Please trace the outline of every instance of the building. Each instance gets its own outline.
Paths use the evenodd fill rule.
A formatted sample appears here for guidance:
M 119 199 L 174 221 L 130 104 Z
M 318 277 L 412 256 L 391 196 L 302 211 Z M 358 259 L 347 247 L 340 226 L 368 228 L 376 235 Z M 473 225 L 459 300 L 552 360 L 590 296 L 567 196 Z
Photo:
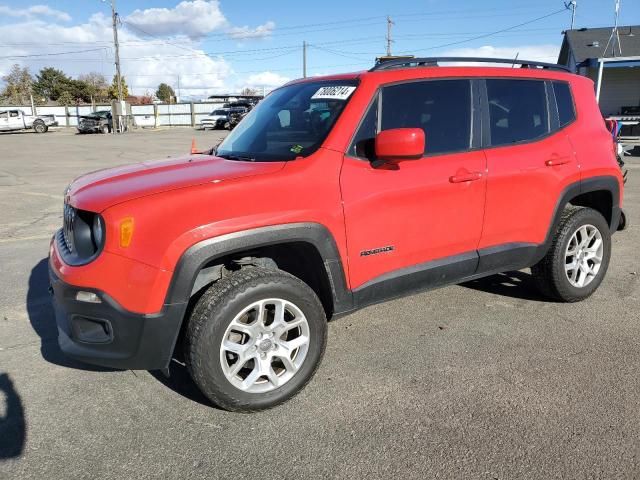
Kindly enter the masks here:
M 584 28 L 566 31 L 557 63 L 567 66 L 576 72 L 592 79 L 596 84 L 596 92 L 602 113 L 606 116 L 618 116 L 628 114 L 640 116 L 640 25 L 618 27 L 617 34 L 612 37 L 613 27 L 603 28 Z

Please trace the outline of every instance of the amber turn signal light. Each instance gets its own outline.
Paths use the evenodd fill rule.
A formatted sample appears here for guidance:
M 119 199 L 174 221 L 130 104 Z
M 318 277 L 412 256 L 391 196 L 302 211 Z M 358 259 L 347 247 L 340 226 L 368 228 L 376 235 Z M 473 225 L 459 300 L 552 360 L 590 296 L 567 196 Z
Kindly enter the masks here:
M 131 243 L 133 235 L 134 229 L 134 219 L 131 217 L 127 217 L 120 222 L 120 247 L 125 248 L 129 247 Z

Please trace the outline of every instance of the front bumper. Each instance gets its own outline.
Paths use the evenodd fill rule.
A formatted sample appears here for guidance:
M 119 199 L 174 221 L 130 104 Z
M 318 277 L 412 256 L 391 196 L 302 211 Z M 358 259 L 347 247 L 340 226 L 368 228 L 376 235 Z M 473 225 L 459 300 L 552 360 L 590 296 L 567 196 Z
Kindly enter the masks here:
M 70 357 L 87 363 L 121 369 L 155 370 L 168 368 L 187 304 L 177 304 L 165 305 L 160 313 L 149 315 L 133 313 L 123 308 L 105 292 L 89 288 L 76 287 L 66 283 L 55 275 L 50 262 L 49 267 L 50 286 L 58 331 L 58 340 L 61 350 Z M 100 303 L 83 302 L 76 299 L 78 291 L 92 292 L 100 299 Z

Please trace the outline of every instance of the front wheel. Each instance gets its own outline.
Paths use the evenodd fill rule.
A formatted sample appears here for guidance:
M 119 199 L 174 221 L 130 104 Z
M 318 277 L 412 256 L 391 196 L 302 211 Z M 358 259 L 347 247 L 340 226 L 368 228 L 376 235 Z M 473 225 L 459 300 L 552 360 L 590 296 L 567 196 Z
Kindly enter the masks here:
M 541 292 L 550 298 L 565 302 L 576 302 L 589 297 L 598 287 L 603 280 L 608 268 L 611 252 L 611 235 L 609 226 L 602 214 L 590 208 L 570 206 L 563 213 L 548 253 L 540 262 L 532 267 L 532 273 Z
M 213 403 L 227 410 L 249 412 L 271 408 L 288 400 L 302 390 L 317 370 L 325 349 L 327 332 L 327 322 L 323 306 L 314 291 L 299 279 L 283 271 L 249 267 L 236 272 L 212 285 L 199 299 L 192 312 L 185 338 L 186 363 L 192 377 L 201 390 Z

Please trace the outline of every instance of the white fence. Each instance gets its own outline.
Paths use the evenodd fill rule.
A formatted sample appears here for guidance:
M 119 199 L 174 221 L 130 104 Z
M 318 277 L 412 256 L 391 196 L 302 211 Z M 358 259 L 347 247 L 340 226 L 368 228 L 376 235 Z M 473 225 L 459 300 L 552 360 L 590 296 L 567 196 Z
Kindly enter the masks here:
M 143 127 L 172 126 L 197 126 L 203 118 L 213 111 L 223 107 L 224 103 L 181 103 L 177 104 L 159 104 L 130 106 L 137 125 Z M 78 117 L 93 112 L 93 107 L 88 105 L 80 106 L 36 106 L 36 115 L 54 115 L 60 126 L 75 127 L 78 122 Z M 0 110 L 15 109 L 20 109 L 26 114 L 34 115 L 31 106 L 2 105 Z M 111 110 L 110 105 L 96 105 L 95 111 Z

